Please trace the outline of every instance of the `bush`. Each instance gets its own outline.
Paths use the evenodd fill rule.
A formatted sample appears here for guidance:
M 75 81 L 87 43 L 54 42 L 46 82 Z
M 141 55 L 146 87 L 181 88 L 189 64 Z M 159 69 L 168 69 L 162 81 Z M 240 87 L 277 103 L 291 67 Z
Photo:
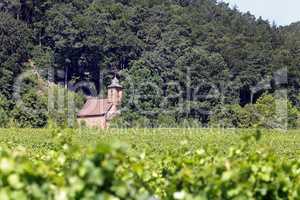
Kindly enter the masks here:
M 233 105 L 225 105 L 223 109 L 218 109 L 210 119 L 210 125 L 213 126 L 221 126 L 233 128 L 235 127 L 242 128 L 246 128 L 253 127 L 256 121 L 255 116 L 254 114 L 253 116 L 253 106 L 249 105 L 248 105 L 244 108 L 237 104 Z
M 160 114 L 158 117 L 157 122 L 158 126 L 162 128 L 173 128 L 177 126 L 176 119 L 171 115 L 164 114 Z
M 121 116 L 117 116 L 113 118 L 109 123 L 109 127 L 112 128 L 128 128 L 128 122 Z M 84 123 L 83 126 L 85 126 Z
M 71 148 L 73 150 L 67 151 L 62 149 L 59 151 L 51 151 L 46 155 L 47 159 L 45 161 L 37 160 L 29 160 L 19 151 L 12 152 L 5 149 L 0 149 L 0 173 L 1 177 L 0 190 L 0 198 L 16 200 L 23 199 L 105 199 L 109 200 L 120 199 L 126 199 L 139 200 L 148 199 L 148 193 L 139 183 L 139 181 L 134 179 L 134 174 L 130 173 L 129 168 L 127 172 L 126 164 L 128 160 L 121 146 L 103 145 L 87 152 L 87 156 L 79 160 L 72 160 L 77 149 Z M 65 143 L 64 148 L 68 147 Z
M 257 100 L 256 104 L 249 104 L 242 108 L 239 104 L 232 105 L 226 105 L 222 108 L 217 109 L 214 113 L 210 118 L 210 125 L 214 126 L 218 126 L 244 128 L 256 127 L 271 128 L 296 128 L 299 124 L 298 117 L 299 119 L 299 113 L 297 109 L 293 106 L 291 102 L 284 99 L 276 98 L 269 94 L 264 94 Z
M 298 110 L 294 107 L 290 101 L 285 99 L 280 98 L 276 98 L 273 96 L 269 94 L 264 94 L 263 96 L 259 98 L 255 105 L 255 108 L 256 114 L 259 120 L 258 123 L 259 126 L 267 128 L 296 128 L 298 123 L 298 118 L 299 114 Z
M 59 86 L 52 86 L 48 88 L 49 92 L 47 93 L 53 95 L 51 96 L 47 95 L 48 101 L 48 103 L 52 105 L 50 106 L 49 104 L 49 111 L 48 115 L 49 119 L 50 120 L 58 125 L 58 126 L 63 127 L 75 127 L 77 124 L 77 114 L 79 110 L 80 109 L 81 109 L 83 105 L 85 100 L 84 96 L 80 93 L 76 93 Z
M 0 95 L 0 127 L 5 127 L 7 126 L 9 121 L 8 106 L 9 102 L 8 101 L 5 97 Z
M 210 155 L 206 149 L 201 149 L 195 152 L 191 152 L 189 156 L 182 156 L 175 159 L 169 159 L 164 162 L 164 174 L 166 189 L 166 199 L 183 199 L 187 200 L 198 199 L 277 199 L 297 199 L 299 194 L 300 185 L 298 180 L 299 174 L 292 169 L 299 169 L 300 163 L 296 161 L 290 161 L 283 163 L 278 163 L 278 158 L 271 153 L 265 150 L 250 151 L 248 154 L 246 146 L 251 146 L 255 141 L 251 140 L 251 143 L 245 143 L 239 147 L 232 147 L 228 155 L 224 157 L 217 157 Z
M 47 122 L 47 109 L 46 98 L 42 96 L 37 95 L 36 92 L 32 90 L 22 96 L 22 103 L 17 103 L 11 113 L 11 115 L 15 121 L 17 126 L 23 128 L 28 127 L 37 128 L 46 126 Z
M 18 98 L 13 103 L 12 110 L 10 113 L 10 126 L 15 126 L 24 128 L 26 127 L 39 128 L 47 126 L 48 123 L 55 124 L 58 126 L 63 127 L 70 126 L 75 127 L 77 123 L 77 113 L 84 103 L 84 99 L 83 95 L 67 90 L 59 86 L 50 86 L 43 80 L 39 79 L 36 75 L 32 75 L 27 78 L 23 81 L 20 89 Z M 0 106 L 0 122 L 1 120 L 1 116 L 5 116 L 5 113 L 1 115 L 1 104 Z M 8 110 L 7 106 L 4 110 Z M 70 108 L 68 111 L 68 107 Z
M 177 127 L 180 128 L 201 128 L 202 126 L 200 122 L 198 121 L 200 120 L 194 119 L 186 118 L 188 119 L 183 119 L 178 123 Z
M 47 122 L 47 99 L 44 91 L 44 87 L 38 79 L 36 75 L 32 74 L 31 76 L 27 76 L 19 87 L 18 96 L 15 96 L 14 102 L 14 106 L 11 112 L 11 118 L 12 124 L 14 124 L 18 127 L 22 127 L 23 128 L 28 127 L 37 128 L 46 126 Z

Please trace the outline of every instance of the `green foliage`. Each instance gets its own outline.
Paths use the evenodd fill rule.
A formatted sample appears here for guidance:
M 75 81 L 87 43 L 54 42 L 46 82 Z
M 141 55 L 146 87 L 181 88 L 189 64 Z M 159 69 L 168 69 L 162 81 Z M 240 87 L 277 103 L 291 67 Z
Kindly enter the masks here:
M 225 105 L 225 106 L 218 109 L 212 116 L 210 120 L 210 125 L 215 126 L 221 126 L 234 128 L 235 127 L 244 128 L 248 128 L 252 127 L 256 124 L 257 120 L 257 116 L 254 113 L 255 110 L 253 105 L 246 105 L 244 108 L 239 105 L 235 104 L 236 105 Z
M 85 99 L 83 95 L 79 93 L 72 92 L 60 86 L 50 86 L 47 92 L 48 92 L 47 96 L 49 109 L 47 114 L 48 118 L 50 121 L 58 126 L 63 127 L 68 127 L 66 126 L 75 127 L 77 124 L 77 114 L 79 110 L 80 109 L 81 109 L 84 103 Z
M 6 127 L 9 121 L 8 108 L 8 104 L 9 104 L 7 99 L 4 96 L 0 95 L 0 127 Z
M 35 74 L 29 73 L 28 76 L 23 79 L 21 84 L 17 87 L 19 87 L 18 96 L 15 95 L 15 104 L 13 108 L 10 113 L 10 116 L 14 122 L 17 127 L 29 127 L 36 128 L 45 126 L 47 122 L 47 99 L 44 95 L 40 83 Z
M 178 125 L 177 127 L 184 128 L 201 128 L 202 126 L 200 122 L 198 120 L 194 119 L 183 119 Z
M 184 200 L 205 199 L 298 199 L 300 186 L 299 181 L 299 174 L 300 164 L 297 158 L 298 154 L 291 158 L 280 156 L 269 148 L 267 141 L 271 140 L 279 144 L 269 143 L 278 150 L 284 141 L 291 139 L 287 145 L 295 145 L 295 136 L 299 140 L 297 133 L 291 136 L 277 133 L 258 130 L 242 132 L 244 134 L 229 134 L 221 135 L 217 133 L 207 134 L 208 129 L 202 130 L 198 128 L 196 132 L 183 133 L 187 129 L 169 130 L 171 129 L 143 130 L 149 132 L 143 134 L 140 129 L 134 134 L 117 134 L 116 130 L 108 134 L 96 135 L 92 132 L 81 135 L 70 129 L 62 130 L 56 129 L 46 130 L 52 134 L 45 135 L 41 132 L 31 133 L 30 137 L 23 132 L 34 130 L 22 130 L 6 129 L 12 133 L 4 136 L 9 137 L 20 134 L 25 138 L 21 140 L 8 143 L 9 147 L 0 147 L 0 166 L 1 186 L 0 193 L 1 199 L 123 199 L 132 199 L 145 200 L 155 197 L 159 199 L 180 199 Z M 83 144 L 83 139 L 98 136 L 98 141 L 92 140 L 96 146 Z M 48 142 L 36 149 L 33 154 L 29 149 L 40 144 L 38 140 L 45 142 L 45 136 Z M 126 139 L 131 145 L 124 145 L 112 140 L 117 138 L 121 140 Z M 31 143 L 27 147 L 18 146 L 27 142 Z M 215 145 L 206 140 L 218 141 Z M 4 142 L 5 138 L 1 136 L 0 142 Z M 225 139 L 229 146 L 223 146 Z M 230 142 L 238 140 L 234 145 Z M 39 151 L 45 147 L 46 151 Z M 141 140 L 138 144 L 136 139 Z
M 37 66 L 38 66 L 39 73 L 45 77 L 45 73 L 49 72 L 46 70 L 48 70 L 55 66 L 53 58 L 54 60 L 53 52 L 51 49 L 47 48 L 41 48 L 40 46 L 36 46 L 32 51 L 32 55 L 34 64 Z
M 299 113 L 295 107 L 291 104 L 291 102 L 281 98 L 275 98 L 274 96 L 270 95 L 264 95 L 257 101 L 256 105 L 256 109 L 259 120 L 259 125 L 267 128 L 271 127 L 272 128 L 284 128 L 279 126 L 285 126 L 285 124 L 290 128 L 296 128 L 298 123 Z
M 17 127 L 30 127 L 34 128 L 43 127 L 46 125 L 47 121 L 47 108 L 46 99 L 36 94 L 36 91 L 31 90 L 23 95 L 20 104 L 19 102 L 15 105 L 14 109 L 11 112 L 11 117 L 15 120 Z
M 29 73 L 27 77 L 23 79 L 17 94 L 12 102 L 7 101 L 4 97 L 0 99 L 0 127 L 4 127 L 8 126 L 12 127 L 31 128 L 39 128 L 52 125 L 63 127 L 70 126 L 75 127 L 77 123 L 76 118 L 78 110 L 82 107 L 84 100 L 83 95 L 69 91 L 59 86 L 50 86 L 46 85 L 45 81 L 38 78 L 35 74 Z M 10 106 L 12 110 L 8 112 Z
M 15 19 L 10 15 L 6 13 L 0 12 L 0 16 L 1 20 L 0 25 L 0 35 L 1 39 L 0 50 L 0 93 L 5 96 L 11 98 L 12 90 L 12 86 L 16 77 L 22 72 L 24 67 L 22 64 L 28 60 L 30 48 L 32 46 L 31 41 L 31 31 L 27 28 L 26 24 Z
M 147 191 L 132 179 L 133 172 L 126 171 L 125 175 L 121 176 L 127 168 L 127 164 L 128 160 L 122 147 L 118 146 L 102 145 L 87 152 L 87 155 L 79 160 L 72 159 L 79 150 L 73 147 L 69 149 L 67 144 L 64 144 L 64 149 L 48 152 L 46 160 L 40 159 L 29 160 L 19 150 L 13 153 L 12 152 L 2 148 L 0 152 L 0 174 L 2 178 L 0 194 L 1 199 L 80 199 L 147 199 L 148 195 Z
M 160 114 L 158 117 L 158 123 L 161 129 L 162 128 L 173 128 L 177 126 L 176 120 L 173 116 L 165 114 Z
M 227 126 L 249 127 L 256 123 L 248 113 L 234 104 L 245 105 L 251 103 L 250 90 L 263 80 L 269 79 L 275 83 L 267 90 L 274 91 L 278 85 L 273 75 L 276 71 L 284 68 L 288 70 L 287 83 L 281 84 L 288 89 L 288 96 L 293 105 L 299 105 L 298 97 L 300 80 L 299 67 L 300 60 L 299 23 L 284 27 L 276 27 L 261 18 L 257 19 L 249 13 L 242 13 L 236 9 L 231 9 L 227 3 L 211 0 L 157 0 L 153 1 L 137 0 L 71 0 L 67 1 L 46 0 L 42 1 L 6 1 L 1 4 L 0 23 L 0 34 L 2 41 L 0 45 L 0 92 L 10 100 L 13 88 L 14 78 L 22 73 L 29 58 L 33 60 L 41 77 L 46 77 L 45 69 L 52 68 L 56 72 L 65 72 L 64 77 L 55 74 L 53 82 L 61 82 L 63 77 L 71 86 L 81 81 L 93 81 L 99 91 L 104 91 L 114 73 L 119 72 L 125 91 L 122 120 L 129 127 L 144 125 L 148 127 L 166 126 L 160 116 L 165 111 L 174 118 L 177 124 L 184 120 L 197 120 L 199 124 L 208 125 L 211 111 L 219 109 L 221 104 L 232 105 L 225 108 L 233 114 L 233 119 L 223 123 Z M 271 108 L 261 108 L 259 115 L 270 115 L 262 110 Z M 261 126 L 268 127 L 271 125 L 263 122 Z M 99 85 L 99 76 L 104 78 Z
M 231 127 L 248 128 L 257 126 L 267 128 L 297 128 L 299 125 L 299 112 L 296 107 L 294 107 L 290 101 L 280 98 L 282 97 L 276 98 L 269 94 L 264 94 L 259 98 L 255 104 L 249 104 L 242 108 L 240 105 L 225 105 L 224 109 L 220 109 L 215 112 L 210 121 L 211 125 L 215 126 L 222 125 L 225 127 Z

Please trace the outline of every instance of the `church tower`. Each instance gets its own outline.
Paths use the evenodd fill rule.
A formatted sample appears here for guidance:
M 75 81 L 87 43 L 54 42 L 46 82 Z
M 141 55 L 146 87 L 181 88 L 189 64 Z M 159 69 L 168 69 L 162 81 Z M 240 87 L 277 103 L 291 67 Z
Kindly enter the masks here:
M 118 79 L 115 76 L 114 79 L 112 81 L 111 85 L 108 86 L 108 101 L 112 103 L 115 106 L 119 106 L 121 103 L 123 95 L 123 88 L 120 84 Z

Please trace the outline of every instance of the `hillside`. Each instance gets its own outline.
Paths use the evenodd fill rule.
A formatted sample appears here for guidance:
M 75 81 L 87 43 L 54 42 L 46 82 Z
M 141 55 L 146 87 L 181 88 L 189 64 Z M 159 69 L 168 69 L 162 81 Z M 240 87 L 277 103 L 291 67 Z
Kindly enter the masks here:
M 290 33 L 295 33 L 300 32 L 300 21 L 298 22 L 296 22 L 282 28 L 287 32 Z
M 106 86 L 113 75 L 120 77 L 126 90 L 123 105 L 122 123 L 131 126 L 158 126 L 162 122 L 174 124 L 186 120 L 190 123 L 200 123 L 207 125 L 211 116 L 224 105 L 233 104 L 244 106 L 257 101 L 264 92 L 274 93 L 277 88 L 287 87 L 290 93 L 289 98 L 294 105 L 298 105 L 298 95 L 300 86 L 299 73 L 299 55 L 297 43 L 293 42 L 299 35 L 299 24 L 293 24 L 289 27 L 279 28 L 273 26 L 261 18 L 257 19 L 249 13 L 243 13 L 231 8 L 226 4 L 211 0 L 157 0 L 153 1 L 139 0 L 116 0 L 112 1 L 98 0 L 68 1 L 46 0 L 31 3 L 8 1 L 0 5 L 1 17 L 0 28 L 2 39 L 0 54 L 1 66 L 0 91 L 7 99 L 11 99 L 12 87 L 15 77 L 27 68 L 22 64 L 31 58 L 35 62 L 43 76 L 57 83 L 67 83 L 70 90 L 78 89 L 90 95 L 104 94 Z M 289 79 L 284 82 L 277 83 L 273 76 L 276 71 L 289 68 Z M 268 87 L 257 86 L 263 81 L 270 82 Z M 47 77 L 48 69 L 53 69 L 52 77 Z M 86 87 L 90 81 L 94 86 Z

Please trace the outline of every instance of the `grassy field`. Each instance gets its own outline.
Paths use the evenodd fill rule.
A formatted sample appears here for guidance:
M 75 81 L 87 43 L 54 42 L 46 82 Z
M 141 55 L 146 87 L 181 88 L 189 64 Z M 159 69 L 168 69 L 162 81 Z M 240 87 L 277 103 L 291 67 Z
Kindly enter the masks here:
M 181 151 L 191 150 L 195 150 L 206 147 L 215 153 L 220 154 L 226 154 L 231 146 L 240 144 L 242 139 L 245 135 L 254 134 L 256 130 L 246 129 L 229 129 L 225 130 L 213 129 L 120 129 L 98 130 L 91 130 L 84 129 L 80 130 L 66 130 L 71 133 L 68 139 L 74 143 L 79 145 L 84 148 L 92 146 L 101 143 L 110 143 L 118 141 L 127 144 L 131 153 L 139 153 L 144 152 L 150 154 L 162 155 L 166 153 L 177 153 Z M 55 149 L 57 145 L 53 135 L 54 130 L 46 129 L 0 129 L 0 144 L 11 147 L 22 146 L 28 148 L 29 152 L 46 152 L 51 149 Z M 283 158 L 297 158 L 300 152 L 300 131 L 296 130 L 285 132 L 270 130 L 262 130 L 262 138 L 250 148 L 256 148 L 263 147 L 268 148 Z

